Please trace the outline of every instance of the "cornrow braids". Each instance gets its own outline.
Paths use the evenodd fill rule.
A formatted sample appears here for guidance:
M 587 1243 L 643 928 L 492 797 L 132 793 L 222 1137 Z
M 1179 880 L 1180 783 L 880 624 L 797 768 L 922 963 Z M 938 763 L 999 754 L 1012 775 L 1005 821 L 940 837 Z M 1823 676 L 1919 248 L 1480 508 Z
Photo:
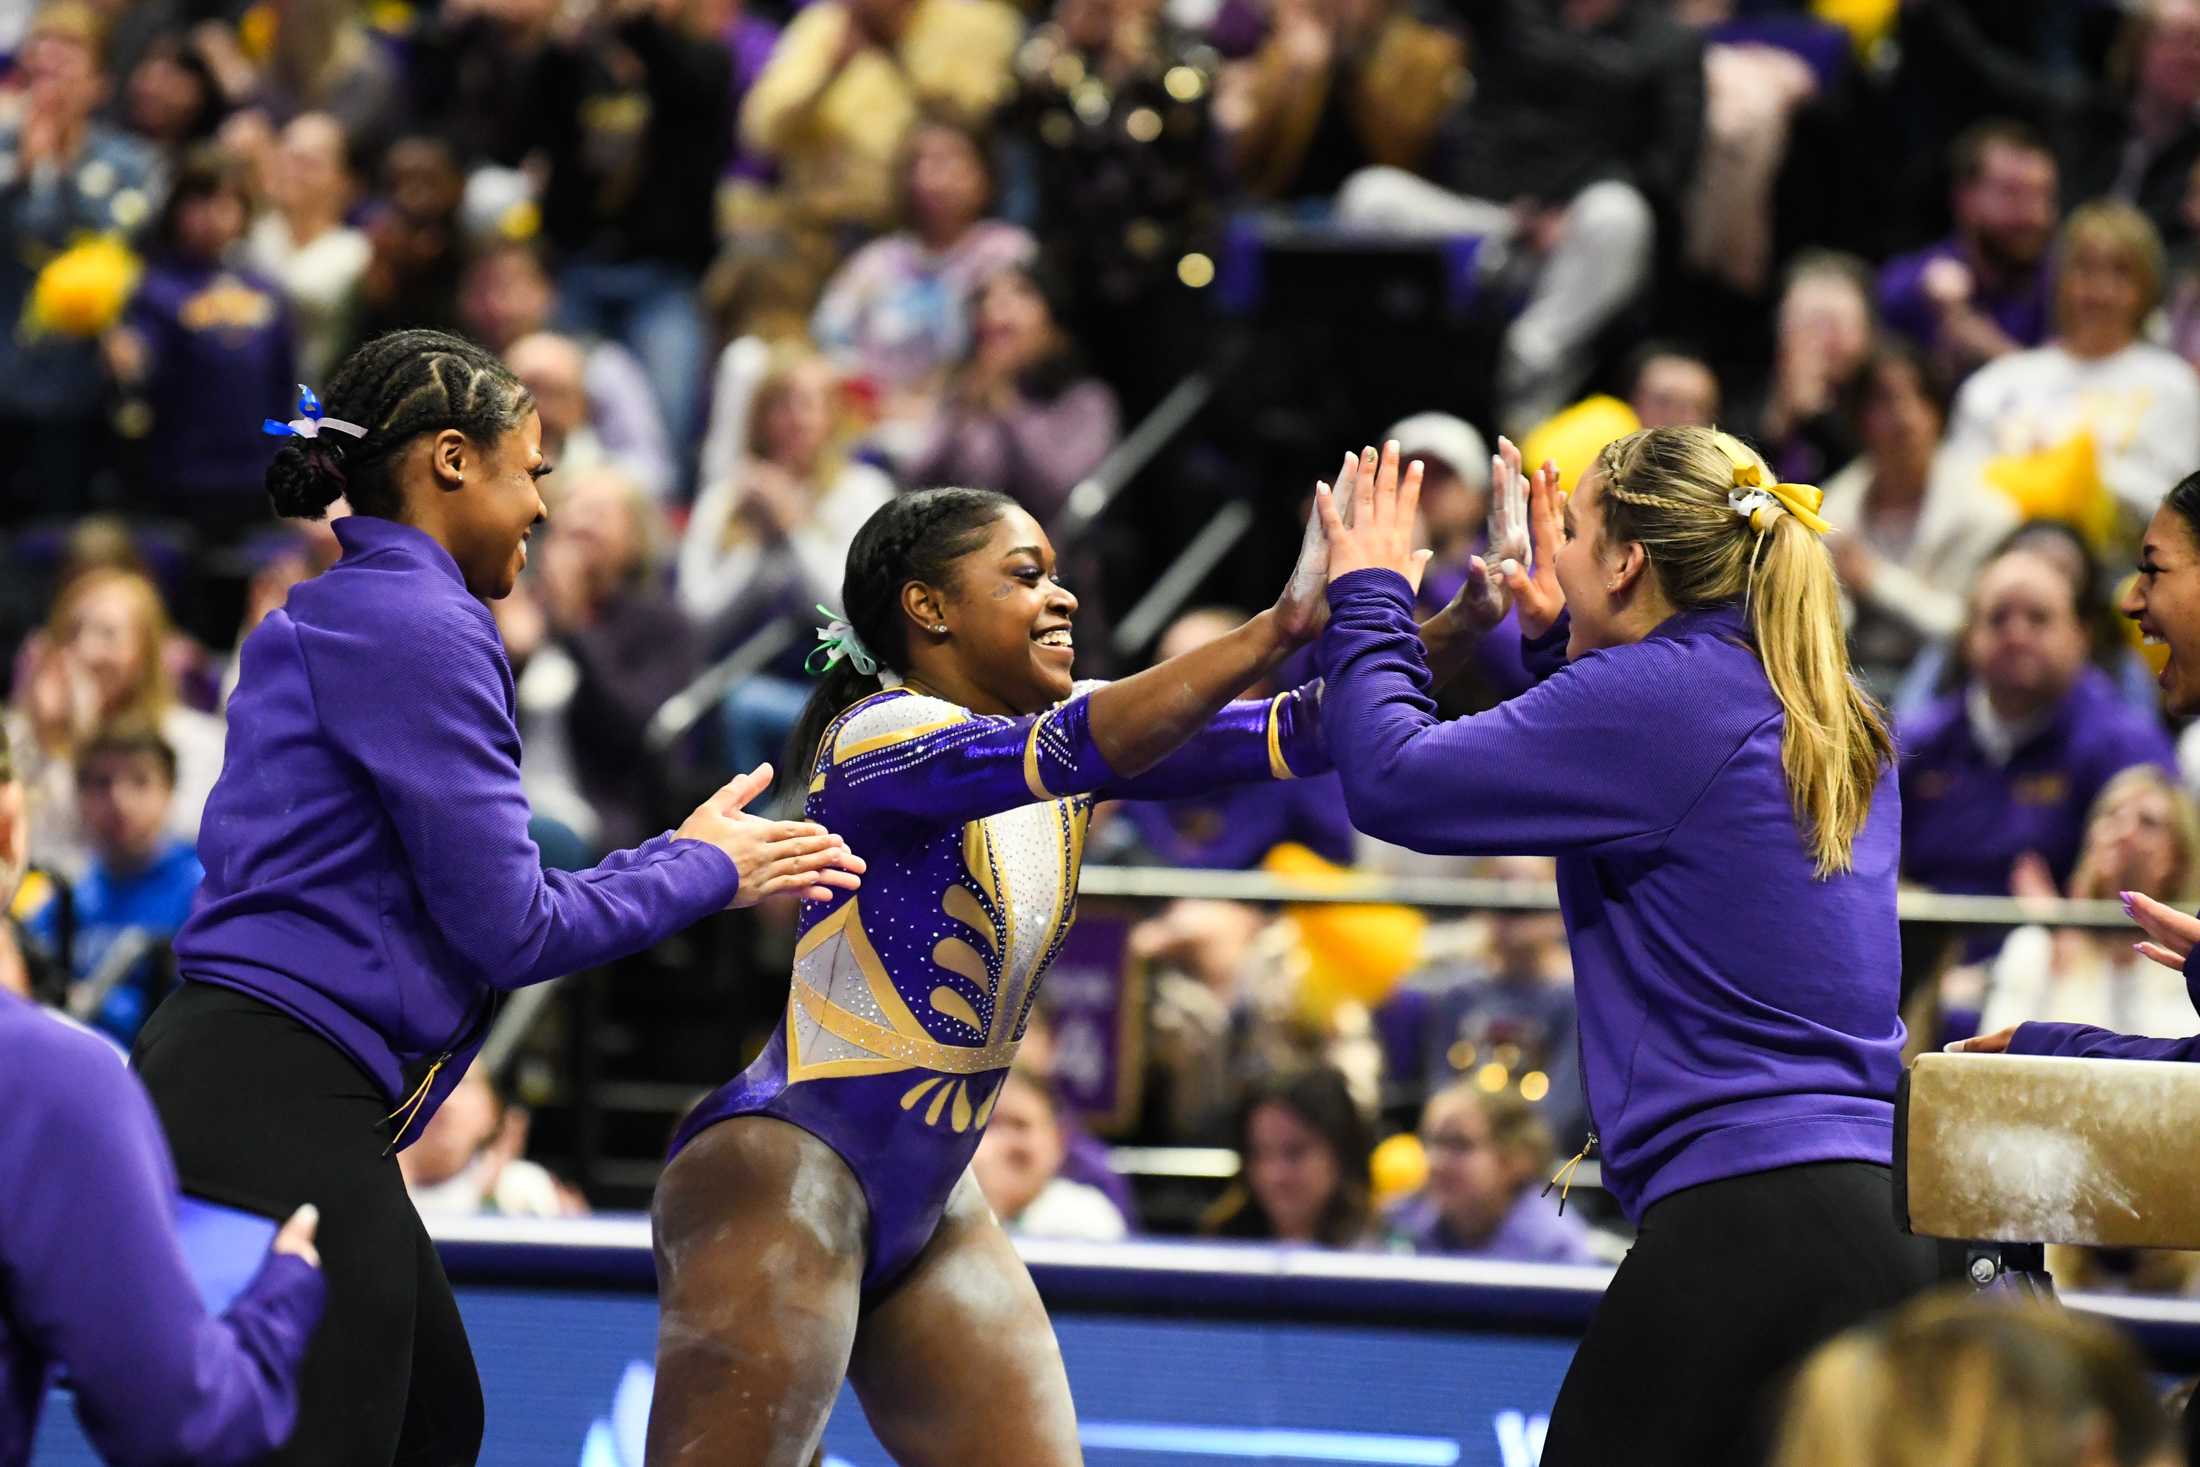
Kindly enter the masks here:
M 873 512 L 852 540 L 845 567 L 842 613 L 881 668 L 904 674 L 909 666 L 908 643 L 901 607 L 901 591 L 913 581 L 941 587 L 951 582 L 954 563 L 982 545 L 991 525 L 1016 502 L 999 492 L 963 488 L 941 488 L 902 494 Z M 853 703 L 879 689 L 875 677 L 858 673 L 846 658 L 826 669 L 798 721 L 776 779 L 775 803 L 788 802 L 793 791 L 806 789 L 819 741 L 832 720 Z
M 453 428 L 486 445 L 518 425 L 534 405 L 526 388 L 495 355 L 472 341 L 443 332 L 415 328 L 389 333 L 366 342 L 344 360 L 322 394 L 326 416 L 360 424 L 369 431 L 360 439 L 322 437 L 286 440 L 267 469 L 266 486 L 277 515 L 318 520 L 338 497 L 346 498 L 355 513 L 395 519 L 400 516 L 404 499 L 393 469 L 404 449 L 419 436 Z

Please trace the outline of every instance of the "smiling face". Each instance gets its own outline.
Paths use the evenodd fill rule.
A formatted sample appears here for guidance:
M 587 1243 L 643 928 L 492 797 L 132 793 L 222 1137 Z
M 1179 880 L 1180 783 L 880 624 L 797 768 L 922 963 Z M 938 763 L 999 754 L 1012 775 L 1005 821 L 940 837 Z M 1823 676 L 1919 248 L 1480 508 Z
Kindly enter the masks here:
M 2200 713 L 2200 546 L 2184 516 L 2166 506 L 2156 512 L 2145 535 L 2137 576 L 2120 609 L 2138 624 L 2148 641 L 2166 649 L 2167 659 L 2157 678 L 2170 714 L 2181 717 Z
M 2096 356 L 2118 350 L 2136 340 L 2150 307 L 2150 267 L 2139 250 L 2127 246 L 2107 229 L 2097 226 L 2071 230 L 2058 273 L 2058 325 L 2069 346 L 2083 355 Z
M 500 599 L 511 592 L 526 562 L 526 541 L 532 527 L 548 515 L 539 492 L 539 479 L 550 470 L 542 454 L 542 427 L 539 415 L 531 410 L 520 425 L 483 445 L 454 432 L 439 435 L 431 451 L 444 453 L 452 437 L 459 440 L 461 487 L 448 491 L 445 498 L 445 544 L 462 571 L 469 591 L 482 599 Z
M 1279 1241 L 1314 1242 L 1323 1214 L 1343 1182 L 1338 1158 L 1323 1135 L 1284 1104 L 1269 1102 L 1254 1108 L 1246 1123 L 1245 1182 L 1267 1217 Z
M 977 711 L 1021 715 L 1042 711 L 1070 695 L 1074 654 L 1071 626 L 1079 602 L 1058 580 L 1054 551 L 1045 532 L 1026 511 L 1010 506 L 994 521 L 984 542 L 955 562 L 949 586 L 928 588 L 914 582 L 904 589 L 903 606 L 914 626 L 912 639 L 930 635 L 931 625 L 946 625 L 946 648 L 962 688 L 975 694 L 970 704 Z

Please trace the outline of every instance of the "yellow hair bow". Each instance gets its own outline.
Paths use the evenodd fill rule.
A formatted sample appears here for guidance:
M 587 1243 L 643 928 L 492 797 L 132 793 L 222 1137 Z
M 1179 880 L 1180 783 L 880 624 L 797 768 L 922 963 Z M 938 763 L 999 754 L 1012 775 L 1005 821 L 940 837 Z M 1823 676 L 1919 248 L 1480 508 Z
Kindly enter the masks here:
M 1824 536 L 1833 526 L 1819 513 L 1824 499 L 1823 490 L 1813 485 L 1784 482 L 1767 482 L 1770 477 L 1761 459 L 1732 435 L 1716 431 L 1713 438 L 1731 462 L 1733 487 L 1728 496 L 1730 507 L 1760 532 L 1769 527 L 1756 519 L 1760 511 L 1779 505 L 1814 533 Z

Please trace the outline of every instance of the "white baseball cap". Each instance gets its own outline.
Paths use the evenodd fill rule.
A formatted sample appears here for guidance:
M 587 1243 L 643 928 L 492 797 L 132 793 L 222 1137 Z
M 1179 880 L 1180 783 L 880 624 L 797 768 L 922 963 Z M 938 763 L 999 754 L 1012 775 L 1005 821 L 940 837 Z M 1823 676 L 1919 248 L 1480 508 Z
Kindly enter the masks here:
M 1481 432 L 1461 418 L 1441 412 L 1423 412 L 1408 417 L 1393 425 L 1384 435 L 1385 440 L 1397 439 L 1403 460 L 1418 458 L 1443 464 L 1471 488 L 1482 489 L 1489 485 L 1491 451 Z

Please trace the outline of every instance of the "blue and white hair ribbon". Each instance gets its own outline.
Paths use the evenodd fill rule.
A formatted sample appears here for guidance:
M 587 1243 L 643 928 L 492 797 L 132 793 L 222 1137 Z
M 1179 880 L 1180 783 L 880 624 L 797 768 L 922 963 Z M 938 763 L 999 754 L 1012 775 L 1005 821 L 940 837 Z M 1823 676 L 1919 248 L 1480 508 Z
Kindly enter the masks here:
M 805 668 L 814 675 L 821 675 L 845 658 L 863 677 L 878 674 L 878 663 L 851 624 L 842 616 L 819 603 L 815 609 L 828 619 L 829 625 L 816 629 L 819 644 L 806 659 Z
M 268 436 L 316 439 L 324 429 L 362 440 L 369 431 L 358 424 L 324 416 L 321 403 L 316 394 L 304 384 L 299 384 L 298 417 L 286 422 L 263 418 L 262 431 Z

